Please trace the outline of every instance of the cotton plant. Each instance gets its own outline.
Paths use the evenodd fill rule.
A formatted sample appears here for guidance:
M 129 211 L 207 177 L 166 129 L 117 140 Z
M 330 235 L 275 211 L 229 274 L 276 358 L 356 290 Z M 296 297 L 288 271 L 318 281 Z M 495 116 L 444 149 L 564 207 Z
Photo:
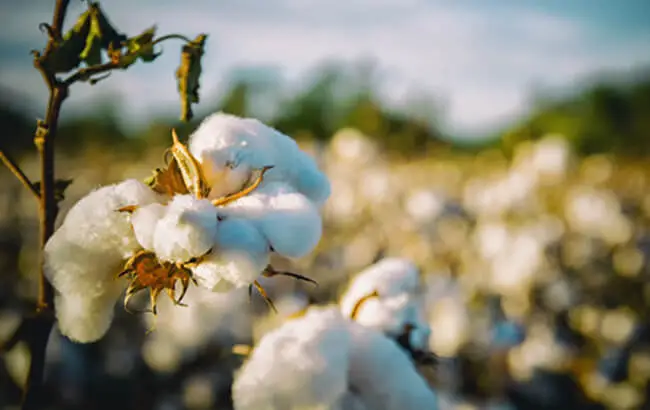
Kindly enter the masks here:
M 238 117 L 219 112 L 206 118 L 190 136 L 188 144 L 183 144 L 172 129 L 173 144 L 166 154 L 166 165 L 144 182 L 132 179 L 94 190 L 74 204 L 45 247 L 45 272 L 55 291 L 55 304 L 58 323 L 62 334 L 77 342 L 92 342 L 102 337 L 110 327 L 114 305 L 125 289 L 124 306 L 135 294 L 149 290 L 151 312 L 157 313 L 156 303 L 161 293 L 167 293 L 174 305 L 180 305 L 189 286 L 199 286 L 215 292 L 224 292 L 244 287 L 256 287 L 272 306 L 258 280 L 260 276 L 288 275 L 307 280 L 304 276 L 274 270 L 269 263 L 270 254 L 274 252 L 286 258 L 299 258 L 311 252 L 320 240 L 322 229 L 320 209 L 330 194 L 329 181 L 311 157 L 301 150 L 293 139 L 255 119 Z
M 431 332 L 424 313 L 424 301 L 419 291 L 420 287 L 420 275 L 418 267 L 411 260 L 403 258 L 390 257 L 383 259 L 356 275 L 342 296 L 340 302 L 340 309 L 342 314 L 362 325 L 383 333 L 396 340 L 419 363 L 429 363 L 435 358 L 428 350 L 429 339 Z
M 393 340 L 373 329 L 359 324 L 342 315 L 338 306 L 310 307 L 303 315 L 286 321 L 281 326 L 266 334 L 252 351 L 243 366 L 236 372 L 232 390 L 233 403 L 236 410 L 313 409 L 338 409 L 342 410 L 365 409 L 437 409 L 436 396 L 416 370 L 406 352 Z

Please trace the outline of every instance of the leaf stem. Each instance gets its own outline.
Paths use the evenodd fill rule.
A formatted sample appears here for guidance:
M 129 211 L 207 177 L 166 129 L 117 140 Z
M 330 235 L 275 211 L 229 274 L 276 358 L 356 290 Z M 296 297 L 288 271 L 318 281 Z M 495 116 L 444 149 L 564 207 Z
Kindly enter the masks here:
M 80 69 L 61 82 L 62 86 L 68 87 L 74 83 L 80 81 L 85 81 L 89 80 L 91 76 L 100 74 L 108 72 L 121 67 L 119 62 L 108 62 L 103 64 L 95 65 L 83 68 Z
M 185 36 L 180 34 L 169 34 L 158 38 L 151 44 L 155 45 L 158 44 L 167 40 L 173 39 L 177 39 L 185 42 L 186 43 L 190 43 L 193 41 L 192 40 Z

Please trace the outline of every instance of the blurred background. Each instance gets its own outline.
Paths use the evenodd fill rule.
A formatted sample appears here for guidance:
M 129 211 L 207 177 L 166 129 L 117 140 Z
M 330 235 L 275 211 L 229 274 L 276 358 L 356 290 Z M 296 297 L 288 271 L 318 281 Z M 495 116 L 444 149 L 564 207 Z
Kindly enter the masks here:
M 298 261 L 276 260 L 273 265 L 312 277 L 321 283 L 319 289 L 278 277 L 263 283 L 283 314 L 307 303 L 334 303 L 354 274 L 384 256 L 409 257 L 421 267 L 432 334 L 429 346 L 443 359 L 435 369 L 422 370 L 447 409 L 650 409 L 650 1 L 495 1 L 353 0 L 337 3 L 316 0 L 232 1 L 111 0 L 101 4 L 115 26 L 132 36 L 157 23 L 158 33 L 209 34 L 195 121 L 181 125 L 174 72 L 179 62 L 179 43 L 163 43 L 164 54 L 151 64 L 139 64 L 95 85 L 76 84 L 64 106 L 57 147 L 57 177 L 74 179 L 65 196 L 62 213 L 89 190 L 127 178 L 144 178 L 162 164 L 162 153 L 171 140 L 171 126 L 187 137 L 205 115 L 219 110 L 260 119 L 297 139 L 318 161 L 332 181 L 333 193 L 324 209 L 325 235 L 314 254 Z M 53 409 L 229 409 L 231 376 L 243 360 L 230 352 L 233 344 L 256 341 L 271 319 L 263 300 L 244 291 L 225 295 L 188 294 L 189 308 L 163 309 L 156 331 L 146 336 L 149 318 L 130 315 L 119 306 L 110 333 L 97 344 L 77 345 L 53 332 L 48 349 L 47 383 Z M 48 93 L 28 54 L 47 42 L 37 24 L 50 20 L 54 1 L 0 2 L 0 147 L 16 158 L 29 176 L 37 179 L 38 163 L 32 141 L 36 119 L 43 116 Z M 0 167 L 0 341 L 10 335 L 36 290 L 38 222 L 36 202 L 4 167 Z M 0 407 L 16 408 L 28 363 L 24 345 L 0 357 Z M 87 6 L 81 1 L 70 2 L 68 27 Z

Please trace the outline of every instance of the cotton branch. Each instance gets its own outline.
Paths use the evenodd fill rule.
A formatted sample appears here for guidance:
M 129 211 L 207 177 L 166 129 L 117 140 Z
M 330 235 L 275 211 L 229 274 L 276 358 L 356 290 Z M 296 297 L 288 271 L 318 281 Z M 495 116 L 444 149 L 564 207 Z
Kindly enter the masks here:
M 40 157 L 40 183 L 34 184 L 8 155 L 0 150 L 0 159 L 18 179 L 39 201 L 40 238 L 39 243 L 41 249 L 38 300 L 34 314 L 24 318 L 21 324 L 0 350 L 6 351 L 18 343 L 23 342 L 27 344 L 31 357 L 30 367 L 24 391 L 23 409 L 40 408 L 45 402 L 42 389 L 45 352 L 50 332 L 54 322 L 53 307 L 53 288 L 44 275 L 44 247 L 54 232 L 62 192 L 70 181 L 66 180 L 56 182 L 54 173 L 55 165 L 54 150 L 61 108 L 69 93 L 69 87 L 78 82 L 89 82 L 93 84 L 105 78 L 114 70 L 127 68 L 137 61 L 152 62 L 160 53 L 154 52 L 154 46 L 166 40 L 177 39 L 184 42 L 181 64 L 182 72 L 177 74 L 184 113 L 188 111 L 189 104 L 198 102 L 198 78 L 200 74 L 200 61 L 206 36 L 202 33 L 194 41 L 180 34 L 171 34 L 155 39 L 155 26 L 132 38 L 120 33 L 108 22 L 98 3 L 90 3 L 87 11 L 81 15 L 73 28 L 63 36 L 62 32 L 69 0 L 56 0 L 51 24 L 43 23 L 38 27 L 47 34 L 48 40 L 43 51 L 33 51 L 33 65 L 41 74 L 49 90 L 49 98 L 44 120 L 38 120 L 34 138 L 34 142 Z M 100 25 L 101 37 L 98 42 L 97 33 L 87 28 L 91 25 Z M 73 70 L 77 71 L 62 80 L 56 76 Z M 103 51 L 109 55 L 109 61 L 101 62 Z
M 4 152 L 0 149 L 0 159 L 7 167 L 27 189 L 38 199 L 40 199 L 40 193 L 30 181 L 29 179 L 15 161 Z

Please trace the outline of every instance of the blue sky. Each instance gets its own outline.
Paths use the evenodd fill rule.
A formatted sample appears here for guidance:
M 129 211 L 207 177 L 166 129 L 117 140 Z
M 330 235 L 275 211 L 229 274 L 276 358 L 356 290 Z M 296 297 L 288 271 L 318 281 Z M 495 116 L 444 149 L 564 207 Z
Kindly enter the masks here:
M 650 0 L 493 0 L 489 1 L 469 0 L 430 1 L 420 0 L 192 0 L 110 0 L 102 4 L 116 26 L 130 34 L 135 34 L 155 22 L 160 33 L 178 32 L 193 36 L 204 30 L 210 35 L 204 62 L 203 92 L 205 96 L 225 91 L 227 74 L 235 67 L 260 66 L 274 69 L 291 83 L 298 84 L 320 63 L 334 59 L 351 62 L 369 58 L 378 66 L 383 96 L 392 104 L 401 105 L 414 90 L 432 93 L 442 104 L 446 130 L 468 136 L 488 132 L 526 113 L 529 108 L 531 91 L 540 86 L 564 91 L 572 89 L 595 73 L 610 71 L 625 73 L 650 63 Z M 28 50 L 42 47 L 46 38 L 37 29 L 38 22 L 50 20 L 53 1 L 37 0 L 20 2 L 0 0 L 0 84 L 22 91 L 35 101 L 42 101 L 46 92 L 39 75 L 32 69 Z M 160 110 L 176 112 L 178 103 L 173 73 L 178 63 L 178 43 L 168 43 L 158 64 L 137 66 L 94 87 L 99 95 L 120 95 L 126 121 L 141 120 Z M 67 110 L 79 112 L 93 101 L 89 85 L 81 84 L 73 90 Z M 84 6 L 81 1 L 71 0 L 70 15 L 81 13 Z

